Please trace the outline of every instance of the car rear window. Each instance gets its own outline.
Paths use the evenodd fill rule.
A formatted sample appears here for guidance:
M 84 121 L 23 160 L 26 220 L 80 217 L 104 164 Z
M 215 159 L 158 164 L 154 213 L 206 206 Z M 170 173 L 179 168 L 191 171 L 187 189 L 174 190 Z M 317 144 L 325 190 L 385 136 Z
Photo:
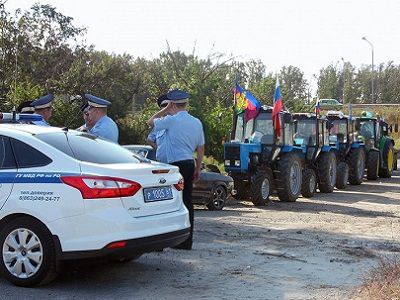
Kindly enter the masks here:
M 139 163 L 139 160 L 133 156 L 131 152 L 119 145 L 102 139 L 89 134 L 73 131 L 68 132 L 62 132 L 39 134 L 36 137 L 68 155 L 78 160 L 87 162 L 103 164 L 128 163 Z
M 45 166 L 51 163 L 53 161 L 44 154 L 32 147 L 20 141 L 15 139 L 11 139 L 12 148 L 13 148 L 18 168 L 23 168 L 38 167 Z

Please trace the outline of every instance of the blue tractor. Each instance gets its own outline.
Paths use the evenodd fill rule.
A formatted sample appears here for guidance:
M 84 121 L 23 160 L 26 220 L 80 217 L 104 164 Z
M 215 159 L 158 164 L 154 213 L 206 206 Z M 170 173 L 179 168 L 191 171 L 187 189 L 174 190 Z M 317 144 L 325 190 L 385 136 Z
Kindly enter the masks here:
M 338 177 L 346 174 L 338 174 L 336 152 L 336 147 L 331 147 L 329 140 L 329 135 L 330 123 L 325 117 L 321 117 L 311 113 L 293 113 L 294 127 L 294 145 L 301 148 L 304 154 L 304 163 L 303 178 L 301 192 L 302 196 L 309 198 L 313 196 L 318 185 L 319 192 L 328 193 L 333 192 Z
M 358 138 L 359 123 L 356 118 L 344 115 L 342 112 L 331 111 L 326 114 L 328 119 L 331 122 L 330 137 L 331 144 L 335 146 L 338 150 L 337 154 L 337 158 L 339 162 L 338 169 L 340 169 L 340 173 L 346 173 L 346 176 L 338 177 L 337 184 L 337 188 L 345 188 L 347 181 L 352 185 L 358 185 L 362 184 L 366 162 L 365 157 L 364 143 Z
M 293 145 L 293 125 L 291 113 L 285 112 L 280 112 L 279 115 L 281 126 L 280 134 L 276 134 L 273 126 L 272 115 L 272 107 L 263 106 L 256 118 L 246 121 L 243 113 L 236 115 L 231 136 L 231 142 L 224 144 L 224 161 L 225 169 L 234 180 L 237 193 L 235 198 L 242 199 L 246 199 L 250 198 L 255 206 L 261 206 L 266 204 L 269 200 L 269 196 L 275 191 L 281 201 L 287 201 L 291 202 L 297 199 L 301 192 L 302 172 L 301 148 Z

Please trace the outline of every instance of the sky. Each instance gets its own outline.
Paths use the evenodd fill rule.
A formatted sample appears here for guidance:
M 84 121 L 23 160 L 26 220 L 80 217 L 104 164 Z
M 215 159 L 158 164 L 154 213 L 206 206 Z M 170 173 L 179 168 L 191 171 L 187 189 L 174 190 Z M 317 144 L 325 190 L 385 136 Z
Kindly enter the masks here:
M 375 64 L 391 61 L 400 64 L 400 1 L 396 0 L 248 0 L 100 0 L 93 1 L 76 0 L 7 0 L 6 9 L 11 11 L 17 8 L 28 9 L 35 2 L 53 5 L 63 14 L 74 18 L 75 25 L 87 27 L 86 43 L 95 45 L 97 50 L 104 50 L 118 54 L 128 53 L 136 57 L 155 58 L 162 52 L 167 50 L 167 40 L 172 50 L 181 50 L 187 53 L 194 52 L 203 59 L 213 52 L 225 53 L 228 58 L 231 54 L 238 60 L 260 59 L 266 66 L 267 72 L 277 72 L 284 66 L 294 65 L 304 71 L 306 80 L 313 81 L 313 74 L 319 74 L 320 69 L 332 63 L 342 67 L 343 61 L 350 62 L 357 67 L 371 64 L 372 55 L 371 46 L 361 38 L 364 36 L 373 44 Z

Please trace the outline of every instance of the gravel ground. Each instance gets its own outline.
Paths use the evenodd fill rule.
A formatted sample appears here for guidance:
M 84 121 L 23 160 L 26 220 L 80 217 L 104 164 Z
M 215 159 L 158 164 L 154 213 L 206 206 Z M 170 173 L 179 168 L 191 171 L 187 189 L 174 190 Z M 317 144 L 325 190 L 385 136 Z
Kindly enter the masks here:
M 399 172 L 390 179 L 379 179 L 375 182 L 366 181 L 360 186 L 350 186 L 344 191 L 335 190 L 333 194 L 318 194 L 312 199 L 299 198 L 296 203 L 282 203 L 275 199 L 266 207 L 256 208 L 249 202 L 237 202 L 231 199 L 224 211 L 212 212 L 199 205 L 195 212 L 195 236 L 194 249 L 190 251 L 167 249 L 163 252 L 152 253 L 144 255 L 136 261 L 118 265 L 100 264 L 85 266 L 65 272 L 54 283 L 34 289 L 16 288 L 0 278 L 0 299 L 45 299 L 49 298 L 66 299 L 89 299 L 95 297 L 106 299 L 293 299 L 348 299 L 359 284 L 368 269 L 377 264 L 381 256 L 396 255 L 400 250 L 400 187 Z

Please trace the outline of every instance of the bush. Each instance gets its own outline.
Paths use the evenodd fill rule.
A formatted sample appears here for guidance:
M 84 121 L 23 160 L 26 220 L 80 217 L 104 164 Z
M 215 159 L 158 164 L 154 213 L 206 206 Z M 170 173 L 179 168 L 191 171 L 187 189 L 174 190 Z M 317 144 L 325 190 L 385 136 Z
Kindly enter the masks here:
M 400 262 L 398 256 L 393 258 L 383 258 L 377 267 L 372 269 L 367 275 L 364 280 L 364 282 L 357 293 L 354 294 L 354 299 L 374 299 L 378 300 L 393 299 L 400 299 Z

